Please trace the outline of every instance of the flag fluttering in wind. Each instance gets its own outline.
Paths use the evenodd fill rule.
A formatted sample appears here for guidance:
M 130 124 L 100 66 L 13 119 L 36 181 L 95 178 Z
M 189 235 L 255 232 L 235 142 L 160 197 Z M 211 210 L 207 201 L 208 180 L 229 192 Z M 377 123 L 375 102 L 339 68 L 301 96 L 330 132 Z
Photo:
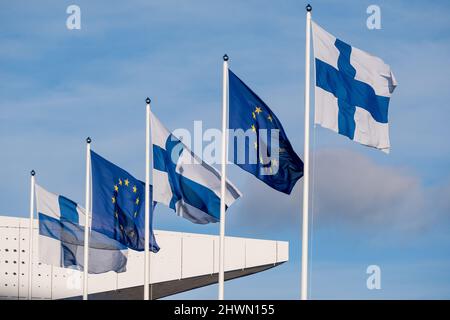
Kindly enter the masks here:
M 250 173 L 271 187 L 283 193 L 290 194 L 295 184 L 303 175 L 303 162 L 294 151 L 281 123 L 269 107 L 240 79 L 229 69 L 229 128 L 234 130 L 233 153 L 233 162 L 246 171 Z M 250 134 L 250 144 L 238 144 L 238 129 Z
M 202 224 L 218 222 L 220 217 L 220 196 L 221 176 L 217 170 L 200 159 L 177 138 L 167 130 L 157 118 L 152 113 L 151 118 L 151 129 L 153 148 L 153 193 L 154 201 L 167 205 L 175 211 L 178 215 L 195 223 Z M 228 208 L 241 195 L 240 191 L 227 180 L 225 201 Z
M 91 151 L 92 175 L 92 230 L 100 232 L 118 241 L 131 249 L 138 251 L 143 251 L 145 242 L 145 217 L 144 213 L 145 207 L 145 183 L 135 178 L 126 171 L 105 159 L 93 151 Z M 150 219 L 150 250 L 157 253 L 159 249 L 154 236 L 152 226 L 152 219 Z M 155 210 L 150 209 L 151 213 Z
M 39 261 L 43 263 L 60 267 L 83 270 L 84 264 L 84 232 L 85 210 L 76 203 L 65 197 L 51 193 L 40 186 L 36 184 L 36 202 L 39 221 Z M 110 238 L 105 235 L 93 230 L 90 235 L 89 250 L 89 261 L 88 272 L 96 274 L 110 271 L 121 272 L 126 271 L 127 257 L 127 247 L 115 240 Z
M 388 118 L 388 110 L 390 98 L 397 84 L 394 76 L 389 65 L 385 64 L 382 60 L 348 44 L 327 32 L 314 22 L 312 22 L 312 28 L 314 53 L 316 73 L 315 96 L 315 123 L 332 130 L 362 144 L 376 148 L 388 153 L 390 148 Z

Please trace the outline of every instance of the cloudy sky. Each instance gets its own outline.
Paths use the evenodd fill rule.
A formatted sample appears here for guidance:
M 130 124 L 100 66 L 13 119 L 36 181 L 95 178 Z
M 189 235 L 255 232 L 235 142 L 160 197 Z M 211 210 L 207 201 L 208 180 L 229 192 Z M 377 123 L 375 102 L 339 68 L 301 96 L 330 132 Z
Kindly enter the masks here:
M 231 69 L 264 99 L 281 121 L 296 151 L 303 158 L 305 2 L 257 0 L 241 1 L 182 0 L 148 1 L 40 1 L 31 3 L 26 1 L 3 1 L 0 5 L 0 178 L 0 215 L 27 216 L 30 169 L 38 171 L 38 181 L 49 189 L 84 203 L 84 138 L 93 136 L 95 150 L 142 179 L 144 175 L 145 97 L 151 96 L 153 110 L 168 128 L 193 129 L 193 121 L 202 120 L 204 129 L 220 127 L 222 54 L 229 53 Z M 399 83 L 390 103 L 391 155 L 364 147 L 323 128 L 314 128 L 312 135 L 312 199 L 310 277 L 310 295 L 314 299 L 450 298 L 450 127 L 447 122 L 450 115 L 450 66 L 447 61 L 450 53 L 450 4 L 446 1 L 313 1 L 313 19 L 328 31 L 346 42 L 380 57 L 391 66 Z M 290 196 L 276 192 L 235 166 L 229 166 L 229 177 L 245 195 L 228 210 L 227 235 L 283 240 L 290 242 L 290 259 L 288 263 L 262 273 L 226 283 L 226 297 L 232 299 L 295 299 L 299 297 L 300 278 L 301 180 Z M 158 229 L 218 234 L 218 225 L 198 226 L 177 217 L 169 209 L 159 205 L 154 222 Z M 81 30 L 66 29 L 66 6 L 75 3 L 81 7 Z M 372 3 L 381 7 L 381 30 L 368 30 L 366 9 Z M 184 299 L 216 299 L 217 286 L 211 286 L 175 296 Z M 381 268 L 381 290 L 368 290 L 366 268 L 374 264 Z

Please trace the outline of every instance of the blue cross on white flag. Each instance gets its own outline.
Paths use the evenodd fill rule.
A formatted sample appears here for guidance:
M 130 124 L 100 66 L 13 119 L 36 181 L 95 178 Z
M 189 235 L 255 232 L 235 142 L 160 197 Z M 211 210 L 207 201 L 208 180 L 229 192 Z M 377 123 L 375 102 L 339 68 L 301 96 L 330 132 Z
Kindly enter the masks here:
M 153 200 L 166 205 L 171 208 L 180 216 L 198 224 L 214 223 L 220 221 L 220 198 L 221 176 L 218 171 L 199 158 L 163 126 L 161 122 L 152 114 L 151 119 L 151 132 L 153 147 Z M 227 208 L 242 195 L 240 191 L 227 180 L 225 202 Z
M 46 264 L 71 269 L 83 270 L 84 264 L 84 232 L 85 210 L 76 203 L 69 199 L 63 196 L 54 194 L 48 191 L 36 184 L 36 203 L 39 220 L 39 261 Z M 121 272 L 126 272 L 127 256 L 127 247 L 101 233 L 91 230 L 89 240 L 89 268 L 88 272 L 96 274 L 110 271 Z
M 313 40 L 316 74 L 315 99 L 315 123 L 332 130 L 362 144 L 376 148 L 388 153 L 390 147 L 388 121 L 388 109 L 390 97 L 397 85 L 396 81 L 389 65 L 385 64 L 380 58 L 373 56 L 338 39 L 312 21 Z

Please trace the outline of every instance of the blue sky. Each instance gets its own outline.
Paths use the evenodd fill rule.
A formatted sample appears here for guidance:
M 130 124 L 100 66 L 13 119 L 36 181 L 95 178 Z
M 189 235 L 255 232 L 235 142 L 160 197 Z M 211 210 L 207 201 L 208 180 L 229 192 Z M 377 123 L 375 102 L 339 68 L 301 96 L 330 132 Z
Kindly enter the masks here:
M 222 54 L 229 53 L 231 67 L 271 108 L 282 122 L 295 150 L 303 158 L 303 126 L 305 3 L 298 1 L 143 1 L 119 1 L 9 1 L 0 3 L 0 40 L 0 214 L 26 217 L 28 209 L 29 171 L 34 168 L 42 185 L 84 203 L 84 140 L 88 134 L 93 137 L 95 150 L 140 178 L 144 177 L 145 97 L 151 96 L 153 110 L 168 128 L 193 128 L 193 120 L 202 120 L 204 128 L 220 128 Z M 450 298 L 450 159 L 449 136 L 450 66 L 448 60 L 450 49 L 450 5 L 445 1 L 313 1 L 313 19 L 330 32 L 348 43 L 380 57 L 391 66 L 399 83 L 390 103 L 391 155 L 358 145 L 324 128 L 315 128 L 312 134 L 313 179 L 311 253 L 311 297 L 317 299 L 375 299 Z M 291 196 L 277 193 L 235 166 L 229 166 L 229 177 L 245 195 L 228 210 L 227 235 L 284 240 L 290 241 L 290 262 L 269 271 L 226 283 L 226 297 L 230 299 L 295 299 L 299 297 L 301 206 L 302 180 L 297 184 Z M 218 225 L 198 226 L 177 217 L 169 209 L 159 206 L 155 218 L 156 229 L 218 234 Z M 82 30 L 66 29 L 66 7 L 74 3 L 81 7 Z M 365 269 L 372 264 L 379 265 L 382 271 L 381 290 L 367 290 Z M 366 9 L 372 3 L 381 7 L 382 30 L 368 30 Z M 217 290 L 215 285 L 174 296 L 183 299 L 216 299 Z

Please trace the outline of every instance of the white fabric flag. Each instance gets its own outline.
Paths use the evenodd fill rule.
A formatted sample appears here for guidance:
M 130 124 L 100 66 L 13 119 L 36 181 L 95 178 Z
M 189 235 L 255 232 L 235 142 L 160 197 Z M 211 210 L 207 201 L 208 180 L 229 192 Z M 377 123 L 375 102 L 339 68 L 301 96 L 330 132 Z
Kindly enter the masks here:
M 351 46 L 327 32 L 314 22 L 312 22 L 313 42 L 316 73 L 315 96 L 315 123 L 332 130 L 362 144 L 376 148 L 388 153 L 390 148 L 388 118 L 389 101 L 397 83 L 389 65 L 385 64 L 380 58 L 371 55 L 357 48 Z
M 173 209 L 179 215 L 195 223 L 202 224 L 220 221 L 220 198 L 221 176 L 217 170 L 200 159 L 177 138 L 168 131 L 152 113 L 151 118 L 151 131 L 153 147 L 153 200 L 166 205 Z M 240 191 L 227 180 L 225 201 L 227 208 L 242 195 Z
M 38 245 L 39 261 L 46 264 L 59 267 L 83 270 L 84 262 L 84 232 L 85 210 L 74 202 L 62 196 L 51 193 L 40 186 L 36 184 L 36 203 L 39 220 L 39 241 Z M 127 248 L 115 240 L 95 231 L 91 231 L 89 246 L 89 273 L 102 273 L 110 271 L 121 272 L 126 271 L 127 255 Z

